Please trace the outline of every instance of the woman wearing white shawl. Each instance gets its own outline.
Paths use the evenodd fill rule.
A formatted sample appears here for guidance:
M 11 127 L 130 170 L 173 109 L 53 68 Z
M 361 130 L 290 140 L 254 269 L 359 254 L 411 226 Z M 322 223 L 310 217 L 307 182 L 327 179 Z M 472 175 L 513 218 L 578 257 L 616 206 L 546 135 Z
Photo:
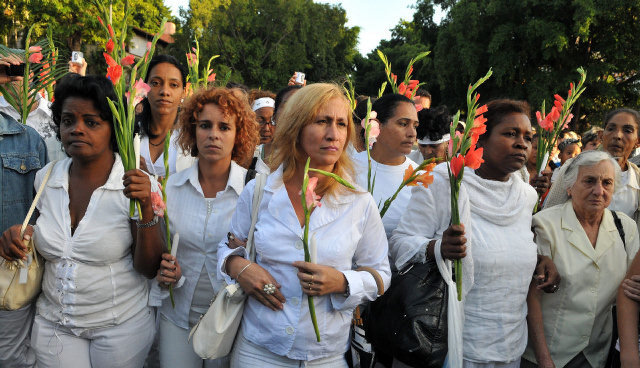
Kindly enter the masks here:
M 449 286 L 448 317 L 449 350 L 448 363 L 451 367 L 518 367 L 527 343 L 526 306 L 527 293 L 536 264 L 536 247 L 530 227 L 533 208 L 537 198 L 535 190 L 521 179 L 517 171 L 523 167 L 530 152 L 532 136 L 528 105 L 524 102 L 508 100 L 498 100 L 488 103 L 487 132 L 481 136 L 477 146 L 484 148 L 484 162 L 476 171 L 465 168 L 459 199 L 460 216 L 465 230 L 450 225 L 449 184 L 446 165 L 441 164 L 434 170 L 434 183 L 427 189 L 417 187 L 413 189 L 411 201 L 390 241 L 390 258 L 399 270 L 409 263 L 424 262 L 427 257 L 435 257 L 441 274 Z M 463 259 L 463 302 L 456 301 L 455 284 L 451 276 L 451 259 Z M 558 281 L 551 277 L 542 287 Z

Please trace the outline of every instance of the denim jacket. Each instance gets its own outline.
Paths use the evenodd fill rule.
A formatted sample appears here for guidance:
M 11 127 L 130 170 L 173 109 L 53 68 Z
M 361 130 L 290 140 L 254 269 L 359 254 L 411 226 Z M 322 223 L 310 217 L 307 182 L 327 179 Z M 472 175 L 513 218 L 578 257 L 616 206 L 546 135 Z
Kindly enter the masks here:
M 0 112 L 0 160 L 2 164 L 2 170 L 0 170 L 0 233 L 13 225 L 22 223 L 27 213 L 35 194 L 33 185 L 36 172 L 48 163 L 48 158 L 45 143 L 36 130 L 28 126 L 22 125 L 6 114 Z

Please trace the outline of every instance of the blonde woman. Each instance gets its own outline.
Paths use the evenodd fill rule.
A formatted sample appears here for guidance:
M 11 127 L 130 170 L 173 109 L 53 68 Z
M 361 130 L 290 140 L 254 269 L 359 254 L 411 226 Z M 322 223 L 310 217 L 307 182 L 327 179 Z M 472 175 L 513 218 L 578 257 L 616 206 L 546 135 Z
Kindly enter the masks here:
M 231 249 L 222 241 L 219 245 L 219 270 L 228 283 L 237 282 L 250 296 L 245 306 L 242 325 L 231 356 L 231 367 L 299 367 L 301 363 L 309 367 L 347 367 L 343 354 L 348 348 L 349 326 L 353 309 L 364 301 L 376 299 L 376 283 L 371 274 L 352 270 L 352 265 L 372 267 L 381 275 L 385 285 L 389 285 L 390 273 L 387 255 L 388 248 L 384 229 L 375 203 L 367 192 L 347 190 L 332 179 L 319 175 L 316 192 L 321 198 L 321 206 L 314 209 L 310 219 L 310 233 L 317 244 L 317 264 L 303 262 L 304 256 L 302 241 L 304 215 L 299 193 L 302 184 L 305 161 L 310 157 L 312 167 L 335 173 L 350 181 L 354 176 L 351 160 L 344 147 L 352 139 L 354 130 L 349 104 L 338 85 L 319 83 L 304 87 L 289 100 L 279 118 L 279 127 L 274 138 L 271 164 L 274 171 L 267 179 L 254 235 L 257 254 L 256 263 L 250 263 L 243 247 Z M 229 229 L 236 238 L 246 239 L 250 225 L 254 182 L 250 182 L 240 197 Z M 315 307 L 322 342 L 316 341 L 307 303 L 307 296 L 314 296 Z

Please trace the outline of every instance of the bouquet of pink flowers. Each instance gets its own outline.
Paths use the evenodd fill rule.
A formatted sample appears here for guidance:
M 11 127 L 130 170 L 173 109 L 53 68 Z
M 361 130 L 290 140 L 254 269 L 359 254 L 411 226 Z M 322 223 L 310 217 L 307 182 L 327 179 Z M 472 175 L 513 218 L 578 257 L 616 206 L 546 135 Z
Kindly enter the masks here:
M 200 50 L 199 43 L 197 39 L 194 39 L 195 47 L 192 47 L 192 52 L 187 53 L 186 56 L 189 73 L 187 80 L 187 94 L 190 95 L 201 88 L 208 88 L 209 84 L 215 82 L 216 78 L 216 75 L 211 68 L 211 62 L 215 59 L 219 57 L 219 55 L 214 55 L 210 57 L 205 68 L 200 72 L 199 68 Z

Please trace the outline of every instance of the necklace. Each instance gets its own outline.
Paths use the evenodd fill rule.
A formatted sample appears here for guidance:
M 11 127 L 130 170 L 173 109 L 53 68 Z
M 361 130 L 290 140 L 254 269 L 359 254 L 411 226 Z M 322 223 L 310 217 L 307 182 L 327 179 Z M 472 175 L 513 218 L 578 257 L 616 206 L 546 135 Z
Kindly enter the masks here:
M 158 147 L 164 145 L 164 144 L 166 140 L 166 134 L 165 136 L 160 142 L 156 144 L 151 141 L 151 139 L 149 139 L 149 143 L 153 146 Z

